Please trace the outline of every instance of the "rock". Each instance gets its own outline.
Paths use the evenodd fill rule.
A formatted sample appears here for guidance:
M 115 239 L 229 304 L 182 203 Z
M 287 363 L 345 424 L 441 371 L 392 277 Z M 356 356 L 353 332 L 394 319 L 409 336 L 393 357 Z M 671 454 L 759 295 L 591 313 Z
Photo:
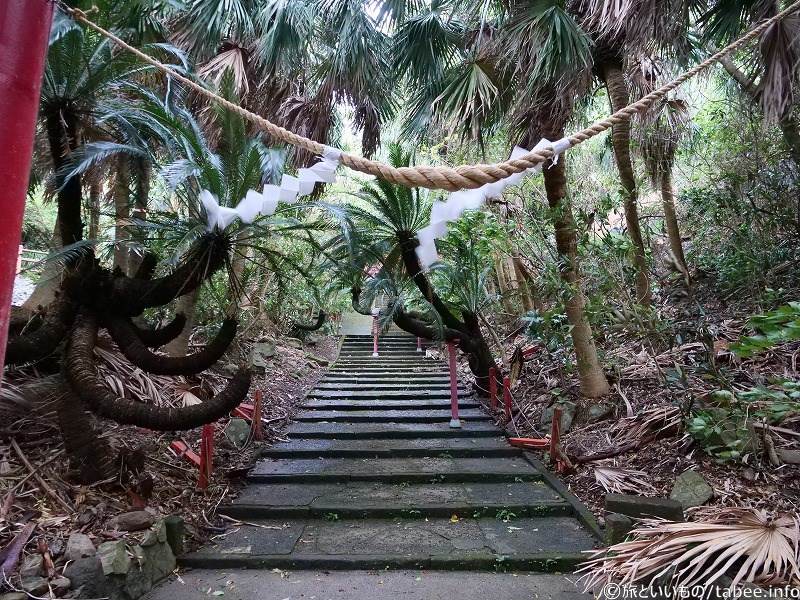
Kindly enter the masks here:
M 252 369 L 257 373 L 265 373 L 268 368 L 272 365 L 273 361 L 269 360 L 277 355 L 275 343 L 272 339 L 254 344 L 249 357 L 249 362 Z
M 104 575 L 126 575 L 131 565 L 131 559 L 127 551 L 126 544 L 122 541 L 103 542 L 97 549 L 97 557 L 101 560 Z
M 294 338 L 285 338 L 285 341 L 284 339 L 285 344 L 291 347 L 298 349 L 302 348 L 303 343 L 300 339 Z
M 133 511 L 121 514 L 111 519 L 108 523 L 109 528 L 121 531 L 138 531 L 150 528 L 154 522 L 153 517 L 146 511 L 141 510 L 139 511 Z
M 617 513 L 634 518 L 647 518 L 658 517 L 673 521 L 684 521 L 683 506 L 676 500 L 657 497 L 650 497 L 621 494 L 607 494 L 605 498 L 605 508 L 607 512 Z
M 35 596 L 42 596 L 49 592 L 48 580 L 39 576 L 23 578 L 20 585 L 29 594 Z
M 169 545 L 165 543 L 161 543 L 144 549 L 144 558 L 151 574 L 152 581 L 155 582 L 170 574 L 176 568 L 176 560 Z
M 571 401 L 565 401 L 546 408 L 543 410 L 541 418 L 541 424 L 542 428 L 548 431 L 551 429 L 554 406 L 561 406 L 562 410 L 561 427 L 560 432 L 563 433 L 567 432 L 571 426 L 576 414 L 576 403 Z
M 19 567 L 19 574 L 21 578 L 32 578 L 41 576 L 44 562 L 42 555 L 37 553 L 38 554 L 31 554 L 26 556 Z
M 75 560 L 82 558 L 93 556 L 97 553 L 93 542 L 87 535 L 80 533 L 72 533 L 68 538 L 64 555 L 65 560 Z
M 152 589 L 153 580 L 148 575 L 145 570 L 135 565 L 132 566 L 126 577 L 123 588 L 126 595 L 133 600 L 135 600 L 143 596 Z
M 800 451 L 787 449 L 779 449 L 775 449 L 778 457 L 782 462 L 790 464 L 800 464 Z
M 251 426 L 246 420 L 238 418 L 232 418 L 226 427 L 224 434 L 228 442 L 235 448 L 241 448 L 245 446 L 250 436 L 251 430 Z
M 164 517 L 158 517 L 155 522 L 155 530 L 157 537 L 158 542 L 163 543 L 167 542 L 167 532 L 166 525 Z
M 587 410 L 587 417 L 588 423 L 596 423 L 612 416 L 615 411 L 615 404 L 601 402 L 599 403 L 592 403 Z
M 606 525 L 605 529 L 606 543 L 609 546 L 617 544 L 625 540 L 634 527 L 632 519 L 624 515 L 617 513 L 611 513 L 605 518 Z
M 70 590 L 72 584 L 70 579 L 61 575 L 60 577 L 56 577 L 50 581 L 50 585 L 56 597 L 62 597 L 66 592 Z
M 305 353 L 305 357 L 312 361 L 313 361 L 322 366 L 326 367 L 330 365 L 330 360 L 324 358 L 311 353 Z
M 0 594 L 0 600 L 28 600 L 28 594 L 23 592 L 10 592 L 8 593 Z
M 102 598 L 107 596 L 107 587 L 101 560 L 94 555 L 93 557 L 79 558 L 69 564 L 65 570 L 64 575 L 71 580 L 73 590 L 80 590 L 78 597 L 87 598 Z
M 679 475 L 676 479 L 671 493 L 669 498 L 679 501 L 684 510 L 688 508 L 701 506 L 713 498 L 714 494 L 713 488 L 706 482 L 700 474 L 695 471 L 690 469 Z
M 155 530 L 152 529 L 147 531 L 140 542 L 142 547 L 147 547 L 155 545 L 159 542 L 157 534 Z
M 65 548 L 65 544 L 63 538 L 56 537 L 48 539 L 48 545 L 52 556 L 55 557 L 61 556 L 64 552 Z

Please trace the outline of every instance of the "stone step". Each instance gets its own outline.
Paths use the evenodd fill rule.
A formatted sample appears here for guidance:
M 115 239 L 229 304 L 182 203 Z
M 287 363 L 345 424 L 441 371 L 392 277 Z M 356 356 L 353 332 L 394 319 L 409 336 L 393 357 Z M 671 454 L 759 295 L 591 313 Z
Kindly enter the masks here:
M 485 422 L 464 422 L 461 428 L 450 428 L 448 423 L 426 424 L 389 423 L 382 424 L 358 423 L 349 424 L 335 423 L 293 423 L 287 429 L 287 433 L 291 438 L 324 439 L 378 439 L 451 438 L 496 437 L 500 431 L 493 424 Z
M 391 482 L 448 481 L 501 481 L 518 477 L 525 481 L 535 481 L 541 479 L 541 473 L 521 456 L 492 458 L 364 458 L 359 458 L 267 459 L 258 462 L 249 473 L 248 478 L 250 482 L 337 482 L 354 480 Z
M 368 411 L 350 411 L 310 410 L 302 412 L 292 419 L 296 422 L 324 422 L 357 423 L 424 423 L 449 422 L 451 418 L 451 410 L 382 410 Z M 467 409 L 459 411 L 459 418 L 463 421 L 471 422 L 482 421 L 491 421 L 490 416 L 481 409 Z
M 312 439 L 278 444 L 270 449 L 261 452 L 261 456 L 268 458 L 378 458 L 441 457 L 451 456 L 455 458 L 496 457 L 518 457 L 522 451 L 509 445 L 504 438 L 434 438 L 430 439 L 329 440 Z
M 510 519 L 551 515 L 570 516 L 574 513 L 571 504 L 543 482 L 509 483 L 425 483 L 410 485 L 391 484 L 376 482 L 351 481 L 346 483 L 335 483 L 315 485 L 303 484 L 263 485 L 255 484 L 248 487 L 229 505 L 220 507 L 220 511 L 231 517 L 248 520 L 270 518 L 322 518 L 332 513 L 343 519 L 366 518 L 407 518 L 450 517 L 454 514 L 464 518 L 497 517 Z
M 581 551 L 591 548 L 595 539 L 571 517 L 518 518 L 507 522 L 494 518 L 465 518 L 453 522 L 449 517 L 388 521 L 384 519 L 367 519 L 352 521 L 331 515 L 328 519 L 286 520 L 255 520 L 256 527 L 244 526 L 210 546 L 178 559 L 178 564 L 185 567 L 223 569 L 239 568 L 292 569 L 369 569 L 400 568 L 462 570 L 494 570 L 500 560 L 503 567 L 536 571 L 570 571 L 586 558 Z
M 371 382 L 339 382 L 329 383 L 323 380 L 315 386 L 314 390 L 341 390 L 346 389 L 350 391 L 419 391 L 423 392 L 428 391 L 433 387 L 449 390 L 449 380 L 440 382 L 436 385 L 428 383 L 407 382 L 401 383 Z M 459 383 L 459 389 L 466 392 L 466 387 Z
M 418 377 L 441 376 L 449 378 L 449 372 L 438 367 L 430 368 L 422 368 L 418 367 L 410 368 L 395 368 L 384 366 L 377 366 L 363 367 L 356 369 L 346 366 L 338 366 L 334 364 L 327 371 L 333 376 L 341 376 L 345 374 L 364 377 L 368 376 L 393 377 L 401 379 L 412 377 Z
M 412 383 L 417 385 L 433 383 L 445 383 L 449 384 L 450 378 L 449 373 L 445 372 L 434 373 L 428 372 L 409 373 L 401 381 L 394 372 L 390 374 L 379 372 L 349 373 L 334 373 L 328 372 L 320 378 L 321 383 L 333 382 L 374 383 L 392 383 L 397 384 L 399 381 Z
M 376 402 L 365 400 L 311 400 L 305 402 L 301 407 L 310 409 L 323 410 L 356 411 L 374 410 L 378 407 L 382 410 L 423 409 L 448 410 L 450 406 L 450 400 L 410 400 L 406 399 L 398 400 L 387 400 Z M 481 408 L 481 404 L 473 400 L 465 399 L 459 399 L 459 409 L 470 409 Z
M 333 390 L 312 390 L 307 396 L 307 398 L 318 399 L 361 399 L 374 400 L 417 399 L 421 400 L 432 399 L 450 399 L 451 395 L 449 388 L 448 389 L 432 390 L 388 390 L 382 391 L 360 390 L 349 390 L 345 389 Z M 458 391 L 458 397 L 470 397 L 472 393 L 462 389 Z

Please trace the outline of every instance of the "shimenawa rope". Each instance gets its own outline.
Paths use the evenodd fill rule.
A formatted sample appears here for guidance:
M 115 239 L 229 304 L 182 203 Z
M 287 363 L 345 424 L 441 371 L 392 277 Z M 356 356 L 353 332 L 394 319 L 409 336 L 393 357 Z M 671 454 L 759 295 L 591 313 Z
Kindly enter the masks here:
M 390 182 L 408 187 L 421 187 L 451 191 L 463 189 L 474 189 L 501 180 L 545 162 L 555 155 L 552 146 L 504 162 L 489 164 L 461 165 L 456 167 L 440 166 L 425 166 L 397 167 L 342 151 L 340 162 L 351 169 L 385 179 Z M 59 6 L 75 20 L 89 27 L 147 63 L 187 86 L 206 98 L 220 104 L 256 125 L 266 133 L 284 142 L 319 155 L 323 153 L 325 145 L 286 129 L 227 100 L 130 45 L 120 38 L 88 19 L 84 11 L 66 6 L 59 2 Z M 608 117 L 566 138 L 573 147 L 584 142 L 648 109 L 658 100 L 727 55 L 739 49 L 774 23 L 800 9 L 800 0 L 757 25 L 741 37 L 668 83 L 637 101 L 617 111 Z

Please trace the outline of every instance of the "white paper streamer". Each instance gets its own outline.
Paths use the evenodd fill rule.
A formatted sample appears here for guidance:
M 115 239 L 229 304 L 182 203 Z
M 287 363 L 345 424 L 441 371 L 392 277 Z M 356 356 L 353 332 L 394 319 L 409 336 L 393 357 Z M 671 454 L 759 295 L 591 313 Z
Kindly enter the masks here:
M 541 171 L 543 164 L 539 163 L 523 172 L 513 174 L 506 178 L 471 190 L 459 190 L 451 193 L 446 202 L 434 202 L 431 212 L 431 224 L 420 230 L 417 235 L 420 243 L 416 250 L 417 255 L 424 267 L 428 268 L 439 260 L 435 244 L 435 240 L 444 237 L 447 232 L 446 222 L 457 220 L 465 210 L 474 210 L 480 208 L 487 199 L 496 199 L 500 197 L 507 186 L 515 184 L 522 180 L 526 175 Z M 551 147 L 555 153 L 552 162 L 557 162 L 559 155 L 572 146 L 567 138 L 552 142 L 543 138 L 530 150 L 519 147 L 513 149 L 511 155 L 512 160 L 543 149 Z
M 298 198 L 312 193 L 316 183 L 332 183 L 336 181 L 335 171 L 339 163 L 341 150 L 326 146 L 319 161 L 310 167 L 298 169 L 297 177 L 283 174 L 280 185 L 266 184 L 261 193 L 249 189 L 246 195 L 239 203 L 235 209 L 219 205 L 217 198 L 207 190 L 201 190 L 200 199 L 206 212 L 209 232 L 217 228 L 224 231 L 237 216 L 245 224 L 251 224 L 259 214 L 268 215 L 274 214 L 280 202 L 291 204 L 297 202 Z

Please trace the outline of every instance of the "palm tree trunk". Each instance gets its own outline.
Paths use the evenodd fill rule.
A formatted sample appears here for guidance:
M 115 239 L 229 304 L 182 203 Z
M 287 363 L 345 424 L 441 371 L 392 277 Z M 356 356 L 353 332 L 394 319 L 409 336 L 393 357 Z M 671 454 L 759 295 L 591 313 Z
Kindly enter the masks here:
M 504 311 L 509 314 L 514 314 L 514 308 L 511 299 L 511 290 L 505 269 L 505 261 L 503 256 L 498 252 L 496 252 L 494 257 L 495 267 L 495 272 L 501 295 Z
M 670 248 L 673 255 L 684 275 L 688 277 L 688 270 L 683 248 L 675 206 L 675 197 L 673 189 L 671 170 L 666 170 L 663 174 L 661 180 L 661 190 L 663 209 Z
M 115 233 L 114 256 L 114 268 L 119 270 L 124 274 L 128 272 L 129 239 L 128 220 L 130 216 L 130 197 L 128 160 L 126 156 L 121 155 L 117 158 L 113 194 L 115 209 Z
M 63 184 L 57 195 L 58 204 L 57 219 L 61 244 L 65 246 L 78 242 L 83 238 L 83 224 L 81 218 L 82 197 L 80 176 L 76 175 L 72 177 Z M 58 172 L 64 165 L 70 153 L 77 145 L 77 138 L 78 128 L 73 117 L 66 112 L 55 114 L 49 114 L 46 118 L 46 127 L 54 170 Z
M 139 166 L 139 172 L 136 177 L 135 200 L 132 216 L 138 220 L 142 220 L 146 219 L 150 188 L 152 177 L 152 165 L 150 162 L 142 161 Z M 131 247 L 127 261 L 129 277 L 133 276 L 136 272 L 141 264 L 143 257 L 142 248 L 136 249 Z M 142 247 L 143 245 L 143 239 L 138 239 Z
M 636 291 L 637 301 L 644 306 L 649 306 L 652 299 L 648 276 L 646 255 L 638 212 L 638 198 L 634 171 L 630 153 L 630 121 L 626 120 L 613 126 L 612 133 L 612 146 L 621 181 L 627 229 L 634 245 L 634 265 L 636 269 Z M 609 60 L 599 65 L 599 70 L 606 85 L 613 113 L 628 105 L 630 97 L 621 62 L 614 60 Z
M 90 212 L 89 217 L 89 228 L 88 235 L 90 239 L 96 239 L 99 234 L 99 223 L 102 189 L 102 185 L 98 180 L 94 180 L 90 183 L 89 192 L 89 208 Z
M 199 286 L 190 292 L 179 297 L 177 302 L 176 313 L 181 313 L 186 317 L 186 321 L 182 331 L 176 338 L 166 345 L 165 349 L 169 356 L 185 356 L 188 351 L 191 334 L 195 325 L 200 292 Z
M 520 289 L 520 296 L 524 311 L 527 313 L 541 310 L 542 304 L 534 286 L 533 279 L 528 271 L 519 255 L 512 256 L 512 263 Z
M 577 251 L 577 231 L 566 189 L 567 182 L 564 156 L 555 164 L 547 163 L 543 171 L 548 203 L 554 215 L 555 238 L 557 250 L 562 259 L 564 266 L 560 272 L 561 277 L 565 284 L 564 302 L 568 320 L 572 328 L 571 335 L 573 340 L 580 383 L 580 393 L 586 398 L 595 398 L 605 395 L 610 389 L 600 364 L 592 331 L 584 310 L 586 302 L 580 279 Z

